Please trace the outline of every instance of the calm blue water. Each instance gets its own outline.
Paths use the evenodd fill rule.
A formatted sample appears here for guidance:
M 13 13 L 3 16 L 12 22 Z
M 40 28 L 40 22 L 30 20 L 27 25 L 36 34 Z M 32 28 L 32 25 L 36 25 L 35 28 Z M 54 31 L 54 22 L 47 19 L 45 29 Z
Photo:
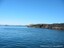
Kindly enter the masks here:
M 48 29 L 34 28 L 21 27 L 15 26 L 0 26 L 0 48 L 64 48 L 64 31 L 60 30 L 54 30 Z

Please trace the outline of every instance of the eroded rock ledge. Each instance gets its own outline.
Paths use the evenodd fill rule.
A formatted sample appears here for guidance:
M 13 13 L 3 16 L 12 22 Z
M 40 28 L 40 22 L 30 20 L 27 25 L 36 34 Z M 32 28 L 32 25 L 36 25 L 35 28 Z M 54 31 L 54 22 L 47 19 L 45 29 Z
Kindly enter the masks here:
M 56 24 L 32 24 L 27 26 L 30 27 L 39 28 L 43 28 L 52 29 L 63 30 L 64 30 L 64 23 L 59 23 L 61 24 L 58 23 Z

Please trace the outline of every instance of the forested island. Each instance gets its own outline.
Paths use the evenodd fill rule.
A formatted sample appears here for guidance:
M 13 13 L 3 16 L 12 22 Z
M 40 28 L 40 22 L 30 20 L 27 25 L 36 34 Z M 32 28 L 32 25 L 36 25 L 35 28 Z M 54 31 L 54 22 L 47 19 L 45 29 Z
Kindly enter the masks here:
M 31 24 L 27 26 L 29 27 L 40 28 L 44 28 L 51 29 L 62 30 L 64 30 L 64 23 L 56 23 L 52 24 Z

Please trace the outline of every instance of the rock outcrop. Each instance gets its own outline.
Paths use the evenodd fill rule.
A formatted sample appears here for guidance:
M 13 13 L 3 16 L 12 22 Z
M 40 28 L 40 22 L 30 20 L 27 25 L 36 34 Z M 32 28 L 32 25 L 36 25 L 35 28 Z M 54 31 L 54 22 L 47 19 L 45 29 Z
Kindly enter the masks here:
M 64 30 L 64 23 L 58 24 L 59 23 L 55 24 L 32 24 L 27 26 L 30 27 L 39 28 L 43 28 L 52 29 L 63 30 Z

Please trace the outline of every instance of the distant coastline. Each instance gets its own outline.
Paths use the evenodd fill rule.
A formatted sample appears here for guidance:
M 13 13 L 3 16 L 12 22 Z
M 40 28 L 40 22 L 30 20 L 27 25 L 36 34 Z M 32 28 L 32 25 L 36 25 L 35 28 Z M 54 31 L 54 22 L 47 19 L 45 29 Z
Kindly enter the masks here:
M 44 28 L 51 29 L 62 30 L 64 30 L 64 23 L 56 23 L 52 24 L 33 24 L 26 26 L 29 27 L 40 28 Z

